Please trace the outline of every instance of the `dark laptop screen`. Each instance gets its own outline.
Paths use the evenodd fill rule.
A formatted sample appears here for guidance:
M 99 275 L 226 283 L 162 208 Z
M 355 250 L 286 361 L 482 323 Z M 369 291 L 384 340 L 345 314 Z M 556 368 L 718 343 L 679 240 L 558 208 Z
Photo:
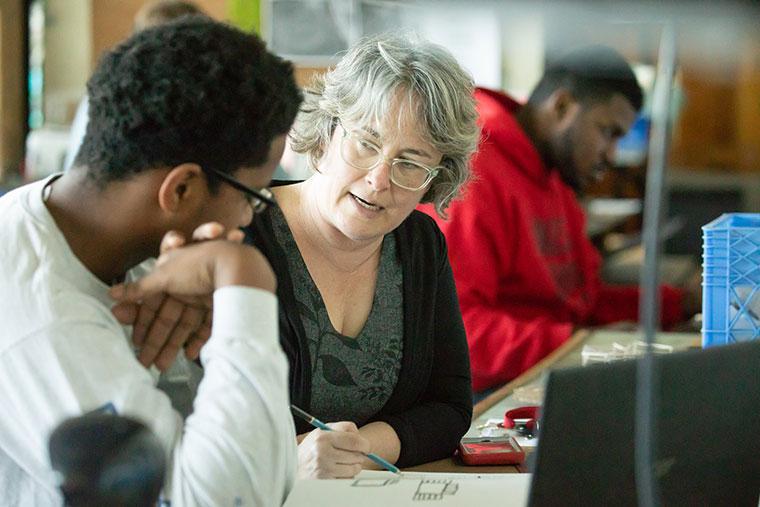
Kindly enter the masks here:
M 657 399 L 655 469 L 658 476 L 662 505 L 757 505 L 760 492 L 760 341 L 664 355 L 655 357 L 655 368 L 658 379 Z M 530 505 L 637 505 L 634 471 L 634 420 L 636 361 L 626 361 L 550 372 L 543 411 L 541 430 L 530 496 Z

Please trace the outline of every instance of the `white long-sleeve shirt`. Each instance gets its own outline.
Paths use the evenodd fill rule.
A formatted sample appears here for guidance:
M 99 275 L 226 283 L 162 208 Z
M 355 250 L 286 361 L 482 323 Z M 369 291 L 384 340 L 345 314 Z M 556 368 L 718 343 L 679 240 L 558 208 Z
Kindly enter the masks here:
M 131 416 L 147 424 L 164 444 L 170 461 L 163 496 L 172 505 L 282 505 L 295 474 L 295 433 L 288 409 L 287 362 L 278 342 L 276 297 L 267 291 L 246 287 L 226 287 L 215 292 L 212 336 L 201 352 L 204 374 L 195 399 L 193 413 L 183 422 L 165 393 L 155 388 L 155 378 L 136 360 L 126 331 L 111 314 L 108 287 L 87 270 L 72 252 L 42 200 L 45 181 L 24 186 L 0 198 L 0 505 L 58 505 L 62 502 L 48 461 L 47 437 L 62 420 L 112 404 L 118 414 Z

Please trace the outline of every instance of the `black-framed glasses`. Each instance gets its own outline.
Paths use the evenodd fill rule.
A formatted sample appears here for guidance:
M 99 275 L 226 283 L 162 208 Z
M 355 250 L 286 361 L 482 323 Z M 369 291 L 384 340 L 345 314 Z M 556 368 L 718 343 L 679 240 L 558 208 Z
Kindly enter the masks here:
M 276 206 L 277 204 L 271 191 L 268 188 L 254 189 L 243 184 L 227 174 L 212 168 L 203 168 L 205 170 L 242 193 L 255 213 L 261 213 L 269 206 Z
M 354 168 L 366 171 L 371 171 L 379 164 L 387 160 L 391 163 L 390 179 L 392 183 L 406 190 L 417 191 L 428 185 L 441 170 L 442 166 L 431 167 L 419 162 L 403 158 L 388 159 L 383 154 L 381 148 L 357 131 L 346 129 L 340 120 L 338 122 L 343 131 L 340 153 L 343 160 Z

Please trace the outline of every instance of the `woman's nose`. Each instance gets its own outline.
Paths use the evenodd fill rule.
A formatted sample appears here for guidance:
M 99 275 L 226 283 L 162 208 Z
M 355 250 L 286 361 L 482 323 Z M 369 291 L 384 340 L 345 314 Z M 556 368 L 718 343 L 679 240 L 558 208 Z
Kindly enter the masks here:
M 390 160 L 382 158 L 375 167 L 368 172 L 365 180 L 373 187 L 375 191 L 381 191 L 390 187 L 391 183 L 390 177 L 392 168 L 392 164 Z

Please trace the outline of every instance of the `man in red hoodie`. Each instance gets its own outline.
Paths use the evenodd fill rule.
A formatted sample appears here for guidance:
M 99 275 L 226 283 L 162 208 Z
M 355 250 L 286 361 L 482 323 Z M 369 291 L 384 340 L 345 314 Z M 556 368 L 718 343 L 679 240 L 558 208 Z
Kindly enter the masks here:
M 586 236 L 584 213 L 576 198 L 602 171 L 610 168 L 618 139 L 628 131 L 642 103 L 642 92 L 629 65 L 615 50 L 595 46 L 576 50 L 549 66 L 524 106 L 502 93 L 481 88 L 475 92 L 482 130 L 481 144 L 472 164 L 474 178 L 461 200 L 451 203 L 448 221 L 441 221 L 431 209 L 422 209 L 435 218 L 446 236 L 470 349 L 473 387 L 476 393 L 513 379 L 568 339 L 576 327 L 638 319 L 638 287 L 605 286 L 600 277 L 601 257 Z M 681 291 L 663 287 L 662 322 L 666 325 L 682 320 Z

